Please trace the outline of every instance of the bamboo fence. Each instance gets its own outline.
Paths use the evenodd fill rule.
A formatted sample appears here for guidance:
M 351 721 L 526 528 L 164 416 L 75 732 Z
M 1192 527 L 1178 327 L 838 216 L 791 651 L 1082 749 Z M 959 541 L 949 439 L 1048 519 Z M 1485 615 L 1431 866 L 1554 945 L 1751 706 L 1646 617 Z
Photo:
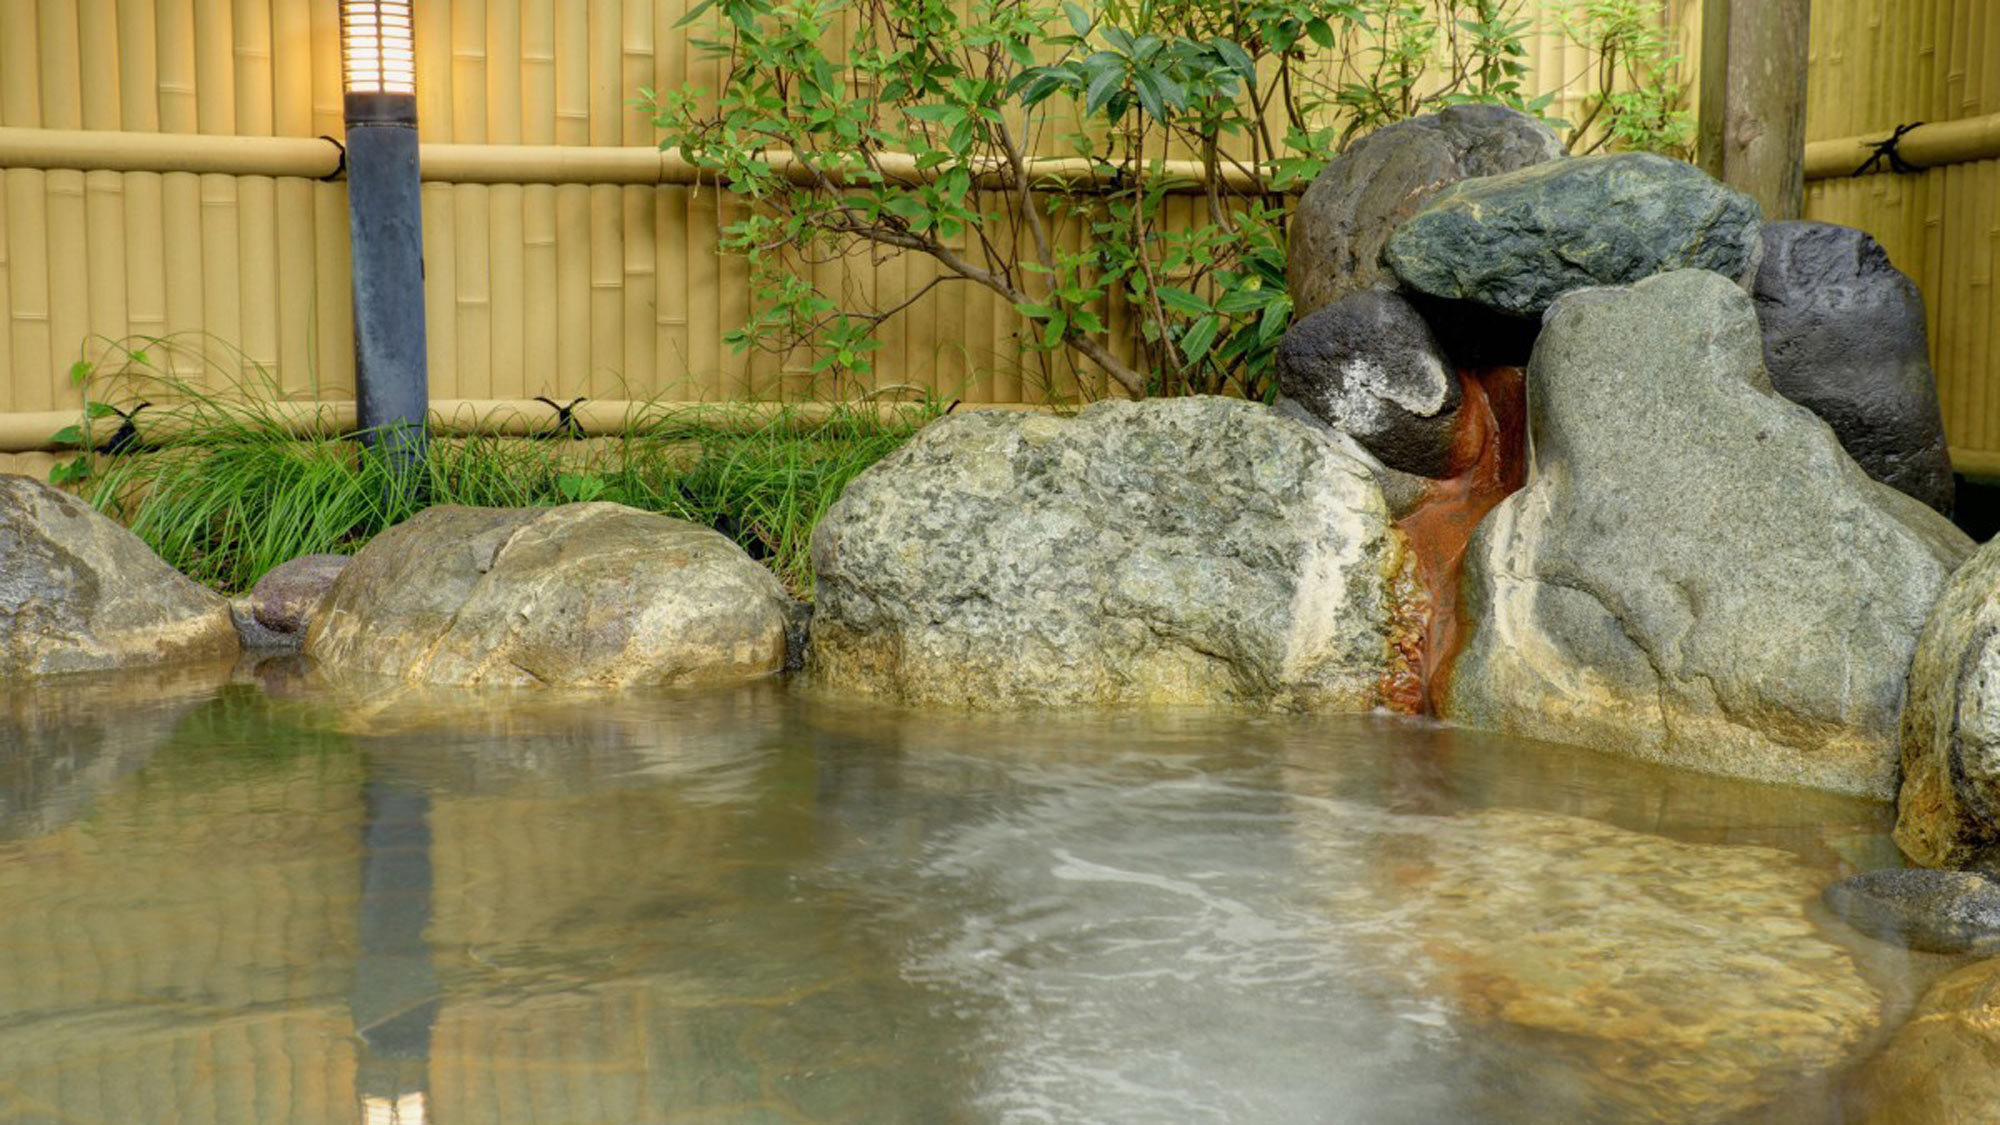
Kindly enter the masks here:
M 345 185 L 320 179 L 335 169 L 341 122 L 336 0 L 17 0 L 0 28 L 0 424 L 7 436 L 80 404 L 67 372 L 92 337 L 200 335 L 242 351 L 187 360 L 175 374 L 214 385 L 244 359 L 267 369 L 286 399 L 344 401 L 353 396 Z M 532 406 L 530 398 L 704 401 L 824 395 L 801 359 L 731 350 L 723 336 L 751 313 L 750 281 L 740 261 L 717 255 L 718 231 L 739 205 L 654 144 L 653 127 L 629 101 L 638 90 L 716 81 L 678 23 L 692 0 L 427 0 L 416 7 L 431 384 L 434 398 Z M 1883 134 L 1900 121 L 1960 122 L 1955 143 L 1935 123 L 1911 135 L 1905 151 L 1983 143 L 1976 119 L 2000 111 L 2000 24 L 1986 0 L 1825 0 L 1814 8 L 1810 125 L 1822 172 L 1848 170 L 1842 139 Z M 1952 160 L 1920 174 L 1816 179 L 1809 214 L 1869 228 L 1925 289 L 1952 442 L 1964 462 L 2000 472 L 2000 399 L 1983 386 L 1997 359 L 1991 331 L 1997 162 Z M 1065 399 L 1105 392 L 1104 376 L 1022 347 L 1017 314 L 990 292 L 947 284 L 883 327 L 873 386 L 917 386 L 972 403 Z M 910 256 L 813 265 L 814 278 L 884 307 L 920 290 L 937 275 L 929 259 Z M 1585 51 L 1552 35 L 1531 40 L 1531 80 L 1571 116 L 1591 81 Z M 1702 52 L 1701 0 L 1673 0 L 1669 11 L 1687 57 Z M 1196 199 L 1169 202 L 1183 222 L 1202 221 Z M 1078 169 L 1050 159 L 1045 174 L 1076 176 Z M 1066 228 L 1058 240 L 1077 248 L 1085 232 Z M 9 452 L 45 444 L 0 441 Z

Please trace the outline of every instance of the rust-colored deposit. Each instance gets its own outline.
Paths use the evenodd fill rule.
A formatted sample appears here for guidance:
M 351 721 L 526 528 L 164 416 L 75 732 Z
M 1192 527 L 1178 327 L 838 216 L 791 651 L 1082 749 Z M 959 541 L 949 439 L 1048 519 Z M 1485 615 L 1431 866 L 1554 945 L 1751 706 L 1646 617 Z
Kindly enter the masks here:
M 1406 627 L 1405 655 L 1417 674 L 1389 687 L 1389 706 L 1412 713 L 1433 713 L 1463 639 L 1459 595 L 1460 570 L 1471 536 L 1482 518 L 1526 480 L 1525 372 L 1518 366 L 1459 371 L 1464 393 L 1446 477 L 1432 482 L 1422 500 L 1396 524 L 1407 538 L 1421 592 L 1407 607 L 1419 616 Z

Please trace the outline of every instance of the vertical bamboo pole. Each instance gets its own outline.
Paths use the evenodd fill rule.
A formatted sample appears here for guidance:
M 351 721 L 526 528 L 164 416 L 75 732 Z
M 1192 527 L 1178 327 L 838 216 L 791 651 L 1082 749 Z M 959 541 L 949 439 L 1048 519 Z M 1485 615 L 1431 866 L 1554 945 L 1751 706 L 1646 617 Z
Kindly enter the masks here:
M 612 185 L 590 185 L 590 392 L 599 397 L 613 397 L 625 376 L 624 302 L 623 217 L 620 189 Z M 586 18 L 588 101 L 588 144 L 617 146 L 623 139 L 619 83 L 623 73 L 620 4 L 604 0 L 589 5 Z
M 688 292 L 694 281 L 689 255 L 689 189 L 663 186 L 653 192 L 656 240 L 655 341 L 655 368 L 648 393 L 666 398 L 693 397 L 685 388 L 691 367 L 688 325 Z M 683 0 L 653 0 L 654 88 L 662 92 L 679 89 L 687 80 L 688 37 L 695 29 L 675 27 L 686 9 Z M 654 130 L 647 129 L 647 144 L 658 141 Z
M 491 397 L 518 399 L 528 397 L 524 367 L 524 192 L 520 185 L 495 185 L 488 189 L 488 226 L 486 236 L 490 265 L 488 292 L 489 345 L 487 384 Z M 518 0 L 489 0 L 486 9 L 486 100 L 485 135 L 490 143 L 519 144 L 522 140 L 525 108 L 521 88 L 525 62 L 523 52 L 523 14 Z
M 454 193 L 460 186 L 433 182 L 420 189 L 423 230 L 424 291 L 426 324 L 437 326 L 426 333 L 429 392 L 435 398 L 462 398 L 457 333 L 451 329 L 455 325 L 458 285 L 455 202 Z
M 14 358 L 12 334 L 13 330 L 12 286 L 9 242 L 10 234 L 7 218 L 7 188 L 8 172 L 0 169 L 0 412 L 22 409 L 15 401 L 15 390 L 18 372 L 12 366 Z
M 242 313 L 241 338 L 236 341 L 249 360 L 270 372 L 277 370 L 279 362 L 277 213 L 275 181 L 268 176 L 238 177 L 240 306 Z M 234 0 L 236 84 L 235 134 L 266 137 L 273 134 L 274 91 L 272 67 L 272 35 L 270 0 Z
M 345 184 L 315 183 L 312 188 L 313 287 L 314 301 L 314 354 L 316 358 L 310 388 L 315 398 L 351 397 L 355 387 L 350 228 Z
M 555 256 L 557 272 L 557 364 L 544 376 L 551 381 L 551 397 L 591 392 L 591 225 L 590 188 L 583 185 L 563 185 L 555 188 Z M 582 0 L 556 0 L 554 7 L 554 142 L 565 145 L 589 144 L 590 108 L 588 11 Z
M 412 4 L 419 128 L 424 141 L 447 142 L 455 140 L 454 126 L 456 122 L 453 54 L 455 45 L 452 22 L 453 4 L 433 1 Z
M 2000 208 L 1996 208 L 1996 193 L 2000 193 L 2000 176 L 1994 175 L 2000 161 L 1985 161 L 1962 166 L 1968 200 L 1973 211 L 1967 230 L 1973 257 L 1954 319 L 1971 335 L 1966 371 L 1980 374 L 1975 380 L 1981 396 L 1979 419 L 1981 450 L 2000 451 L 2000 395 L 1993 386 L 1997 360 L 1993 319 L 2000 309 L 1995 290 L 1996 230 L 2000 230 Z M 1991 60 L 1984 60 L 1982 70 L 1992 67 Z M 1989 28 L 1994 16 L 1989 12 Z
M 706 186 L 687 190 L 686 253 L 685 265 L 687 313 L 688 376 L 691 387 L 690 398 L 726 397 L 728 384 L 725 376 L 722 337 L 722 294 L 724 272 L 719 243 L 724 188 Z M 676 38 L 682 78 L 688 84 L 710 91 L 718 89 L 722 79 L 721 67 L 715 60 L 699 54 L 684 33 Z M 681 0 L 680 7 L 691 8 L 694 0 Z
M 240 224 L 237 181 L 232 176 L 203 174 L 200 185 L 202 286 L 204 319 L 202 329 L 220 345 L 242 345 L 242 281 L 240 265 Z M 196 106 L 200 133 L 211 135 L 231 135 L 236 130 L 236 77 L 232 46 L 235 41 L 230 0 L 195 0 L 194 45 L 199 72 Z M 228 353 L 220 347 L 207 349 L 218 362 Z
M 310 326 L 312 363 L 307 384 L 313 398 L 352 396 L 354 386 L 353 325 L 350 231 L 345 183 L 324 182 L 310 184 L 313 319 Z M 308 0 L 310 66 L 311 134 L 338 137 L 344 136 L 344 102 L 340 62 L 337 0 Z
M 462 398 L 493 398 L 491 351 L 492 344 L 490 190 L 486 185 L 453 185 L 457 287 L 452 320 L 437 324 L 436 331 L 457 333 L 458 368 L 454 382 Z M 489 88 L 488 32 L 489 20 L 486 0 L 454 0 L 451 10 L 452 59 L 453 103 L 452 136 L 461 143 L 486 143 L 488 109 L 482 96 Z
M 749 322 L 751 310 L 749 273 L 741 258 L 734 255 L 719 256 L 721 267 L 719 274 L 718 342 L 722 333 L 741 328 Z M 720 349 L 721 378 L 719 398 L 753 401 L 758 398 L 753 359 L 749 351 L 739 351 L 725 346 Z M 718 232 L 747 218 L 747 207 L 734 197 L 719 193 Z
M 16 169 L 0 173 L 5 185 L 11 277 L 9 290 L 12 345 L 11 357 L 12 407 L 17 410 L 53 410 L 60 400 L 50 397 L 48 373 L 58 365 L 51 339 L 49 257 L 46 181 L 47 172 Z
M 8 408 L 25 411 L 40 407 L 40 397 L 27 387 L 30 373 L 48 368 L 48 308 L 46 260 L 48 241 L 40 204 L 44 172 L 0 169 L 0 218 L 10 261 L 10 281 L 0 288 L 0 315 L 7 319 L 6 350 L 0 357 L 8 366 Z M 29 7 L 5 36 L 0 36 L 0 122 L 25 129 L 42 125 L 42 77 L 36 52 L 38 12 Z
M 484 185 L 455 185 L 452 189 L 456 228 L 454 237 L 457 257 L 455 266 L 458 398 L 494 398 L 492 376 L 490 189 Z M 444 322 L 439 330 L 448 330 L 451 322 Z
M 341 136 L 344 130 L 344 102 L 339 45 L 338 0 L 306 0 L 309 25 L 310 89 L 312 121 L 309 129 L 310 135 Z
M 560 394 L 559 295 L 556 239 L 558 192 L 552 185 L 526 185 L 522 190 L 523 286 L 522 359 L 524 393 Z M 521 0 L 522 140 L 529 144 L 554 144 L 557 132 L 556 19 L 554 0 Z
M 1976 56 L 1979 81 L 1979 98 L 1975 112 L 1982 114 L 2000 112 L 2000 72 L 2000 61 L 1996 61 L 1996 55 L 2000 55 L 2000 14 L 1994 11 L 1993 5 L 1989 4 L 1980 9 L 1984 22 L 1983 46 Z
M 624 266 L 621 288 L 624 349 L 623 365 L 628 397 L 645 398 L 654 395 L 657 384 L 657 261 L 658 233 L 655 224 L 654 188 L 630 186 L 619 189 L 621 195 Z M 637 98 L 639 89 L 655 87 L 654 5 L 648 0 L 623 0 L 620 42 L 621 71 L 618 85 L 621 144 L 637 146 L 652 143 L 652 126 L 642 111 L 623 105 L 623 98 Z
M 557 295 L 556 320 L 557 362 L 543 376 L 550 383 L 551 398 L 591 392 L 591 334 L 590 239 L 591 235 L 589 187 L 581 185 L 563 185 L 555 188 L 556 204 L 553 229 Z
M 52 404 L 68 399 L 62 371 L 80 354 L 90 330 L 90 289 L 86 265 L 88 252 L 88 213 L 85 203 L 85 173 L 72 170 L 50 170 L 44 179 L 48 279 L 47 323 L 53 353 L 48 367 L 25 375 L 40 400 Z M 46 127 L 75 129 L 83 126 L 83 111 L 78 6 L 74 0 L 54 0 L 41 4 L 37 29 L 40 63 L 42 123 Z
M 162 215 L 160 224 L 164 270 L 166 333 L 178 336 L 199 334 L 205 325 L 205 295 L 203 286 L 201 180 L 196 174 L 175 172 L 162 174 Z M 196 20 L 193 0 L 158 0 L 156 10 L 160 129 L 174 133 L 199 132 L 199 102 L 197 88 Z M 200 365 L 178 351 L 167 358 L 175 375 L 188 378 L 199 377 Z
M 1939 334 L 1933 338 L 1934 364 L 1944 383 L 1945 399 L 1943 406 L 1947 417 L 1949 439 L 1960 445 L 1977 449 L 1982 427 L 1978 420 L 1983 404 L 1977 401 L 1977 387 L 1965 377 L 1967 365 L 1962 333 L 1953 312 L 1955 292 L 1968 267 L 1965 229 L 1966 209 L 1962 191 L 1961 167 L 1942 168 L 1944 205 L 1943 214 L 1944 238 L 1939 272 L 1944 286 L 1934 294 L 1941 314 L 1937 319 Z
M 623 397 L 624 371 L 623 295 L 624 261 L 620 188 L 614 185 L 591 185 L 588 189 L 589 353 L 587 390 L 598 398 Z
M 165 282 L 163 179 L 158 173 L 133 172 L 124 174 L 124 228 L 127 331 L 157 337 L 167 332 Z M 160 127 L 156 5 L 148 0 L 119 0 L 116 16 L 118 36 L 116 52 L 121 68 L 120 125 L 127 131 L 156 132 Z
M 128 319 L 126 292 L 125 181 L 122 173 L 95 171 L 84 174 L 86 220 L 84 239 L 89 297 L 88 334 L 117 340 L 126 334 Z M 79 11 L 79 40 L 83 122 L 84 128 L 114 130 L 123 127 L 117 0 L 85 0 Z
M 1957 116 L 1963 103 L 1966 87 L 1966 60 L 1970 42 L 1966 33 L 1970 15 L 1969 8 L 1978 6 L 1986 0 L 1953 0 L 1951 16 L 1944 42 L 1946 63 L 1944 69 L 1943 100 L 1939 120 L 1949 120 Z
M 312 182 L 288 177 L 275 182 L 276 275 L 274 289 L 278 335 L 278 358 L 274 374 L 288 397 L 309 397 L 312 385 L 316 304 L 315 243 Z M 273 133 L 284 136 L 313 136 L 313 68 L 310 12 L 303 3 L 274 4 L 271 24 Z
M 670 274 L 662 284 L 656 273 L 655 332 L 655 368 L 644 393 L 648 397 L 689 398 L 683 387 L 688 375 L 687 310 L 688 277 L 684 269 L 674 270 L 673 266 L 686 264 L 687 219 L 686 189 L 664 186 L 653 193 L 656 240 L 656 263 L 665 263 Z

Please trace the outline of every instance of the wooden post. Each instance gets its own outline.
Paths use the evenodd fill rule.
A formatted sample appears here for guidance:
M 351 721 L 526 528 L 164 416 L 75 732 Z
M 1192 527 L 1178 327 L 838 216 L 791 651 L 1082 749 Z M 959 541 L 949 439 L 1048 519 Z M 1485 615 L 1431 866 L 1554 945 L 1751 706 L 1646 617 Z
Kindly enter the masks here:
M 1727 5 L 1728 35 L 1725 75 L 1722 159 L 1722 180 L 1758 200 L 1767 219 L 1796 219 L 1802 215 L 1806 75 L 1808 56 L 1808 0 L 1738 0 Z
M 1719 179 L 1723 174 L 1723 155 L 1726 77 L 1727 72 L 1730 0 L 1698 0 L 1699 56 L 1697 62 L 1697 165 L 1710 175 Z

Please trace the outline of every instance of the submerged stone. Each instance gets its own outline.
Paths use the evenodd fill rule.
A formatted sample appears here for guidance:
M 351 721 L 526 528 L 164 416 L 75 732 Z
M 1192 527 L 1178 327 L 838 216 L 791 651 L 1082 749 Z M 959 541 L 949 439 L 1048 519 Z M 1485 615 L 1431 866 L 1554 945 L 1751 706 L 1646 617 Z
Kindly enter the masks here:
M 1392 281 L 1381 261 L 1382 249 L 1393 231 L 1442 189 L 1467 177 L 1490 176 L 1564 157 L 1562 142 L 1547 125 L 1520 112 L 1498 106 L 1462 105 L 1388 125 L 1360 139 L 1324 166 L 1302 197 L 1289 223 L 1287 276 L 1296 319 L 1348 295 Z
M 1794 854 L 1769 848 L 1682 843 L 1575 817 L 1510 808 L 1384 823 L 1370 839 L 1393 911 L 1378 922 L 1389 933 L 1416 930 L 1393 970 L 1447 1005 L 1454 1023 L 1469 1020 L 1488 1038 L 1502 1031 L 1521 1045 L 1524 1066 L 1542 1064 L 1552 1042 L 1569 1069 L 1564 1106 L 1547 1120 L 1678 1122 L 1722 1120 L 1781 1099 L 1796 1085 L 1841 1068 L 1876 1025 L 1881 1000 L 1845 948 L 1822 934 L 1806 914 L 1818 877 Z M 1370 917 L 1366 903 L 1344 901 L 1341 908 L 1362 926 Z
M 305 652 L 335 672 L 357 672 L 420 683 L 463 685 L 647 685 L 722 682 L 776 674 L 784 664 L 789 600 L 775 577 L 724 536 L 699 525 L 610 503 L 583 503 L 543 509 L 429 508 L 373 539 L 337 578 L 307 636 Z
M 1861 1073 L 1859 1121 L 1872 1125 L 1961 1125 L 1994 1120 L 2000 1103 L 2000 959 L 1990 959 L 1959 969 L 1932 985 L 1904 1025 Z
M 1718 183 L 1692 165 L 1653 154 L 1623 153 L 1563 160 L 1460 183 L 1445 190 L 1394 232 L 1384 249 L 1384 258 L 1403 285 L 1432 297 L 1468 300 L 1512 316 L 1537 317 L 1564 293 L 1586 287 L 1629 284 L 1660 273 L 1691 267 L 1740 278 L 1754 265 L 1761 214 L 1755 200 Z
M 1928 349 L 1923 299 L 1915 284 L 1891 264 L 1884 249 L 1864 231 L 1820 222 L 1776 222 L 1763 225 L 1763 255 L 1753 290 L 1763 334 L 1765 366 L 1776 391 L 1814 411 L 1831 426 L 1846 450 L 1870 476 L 1949 514 L 1953 499 L 1953 475 Z
M 1027 413 L 969 412 L 945 417 L 856 479 L 817 527 L 812 544 L 818 592 L 807 671 L 824 687 L 904 700 L 975 707 L 1220 702 L 1357 710 L 1375 707 L 1396 649 L 1394 613 L 1406 558 L 1370 470 L 1331 437 L 1258 404 L 1206 397 L 1094 405 L 1072 419 Z
M 1939 953 L 2000 952 L 2000 886 L 1989 877 L 1974 872 L 1892 868 L 1859 874 L 1828 887 L 1822 896 L 1829 908 L 1857 929 L 1879 939 L 1919 951 Z
M 176 661 L 228 658 L 240 650 L 227 601 L 175 571 L 136 536 L 77 497 L 27 477 L 0 475 L 0 678 L 108 670 Z
M 1472 636 L 1452 670 L 1441 713 L 1467 724 L 1600 748 L 1711 772 L 1891 798 L 1897 773 L 1897 735 L 1911 655 L 1933 602 L 1973 545 L 1937 512 L 1866 477 L 1819 419 L 1772 393 L 1761 369 L 1761 338 L 1749 297 L 1718 273 L 1680 270 L 1628 288 L 1578 292 L 1551 308 L 1528 375 L 1532 460 L 1527 487 L 1502 502 L 1481 525 L 1467 553 L 1464 589 Z
M 1936 867 L 1965 867 L 2000 845 L 2000 539 L 1985 544 L 1950 580 L 1931 613 L 1910 667 L 1909 702 L 1901 726 L 1902 782 L 1895 839 L 1904 853 L 1921 865 Z

